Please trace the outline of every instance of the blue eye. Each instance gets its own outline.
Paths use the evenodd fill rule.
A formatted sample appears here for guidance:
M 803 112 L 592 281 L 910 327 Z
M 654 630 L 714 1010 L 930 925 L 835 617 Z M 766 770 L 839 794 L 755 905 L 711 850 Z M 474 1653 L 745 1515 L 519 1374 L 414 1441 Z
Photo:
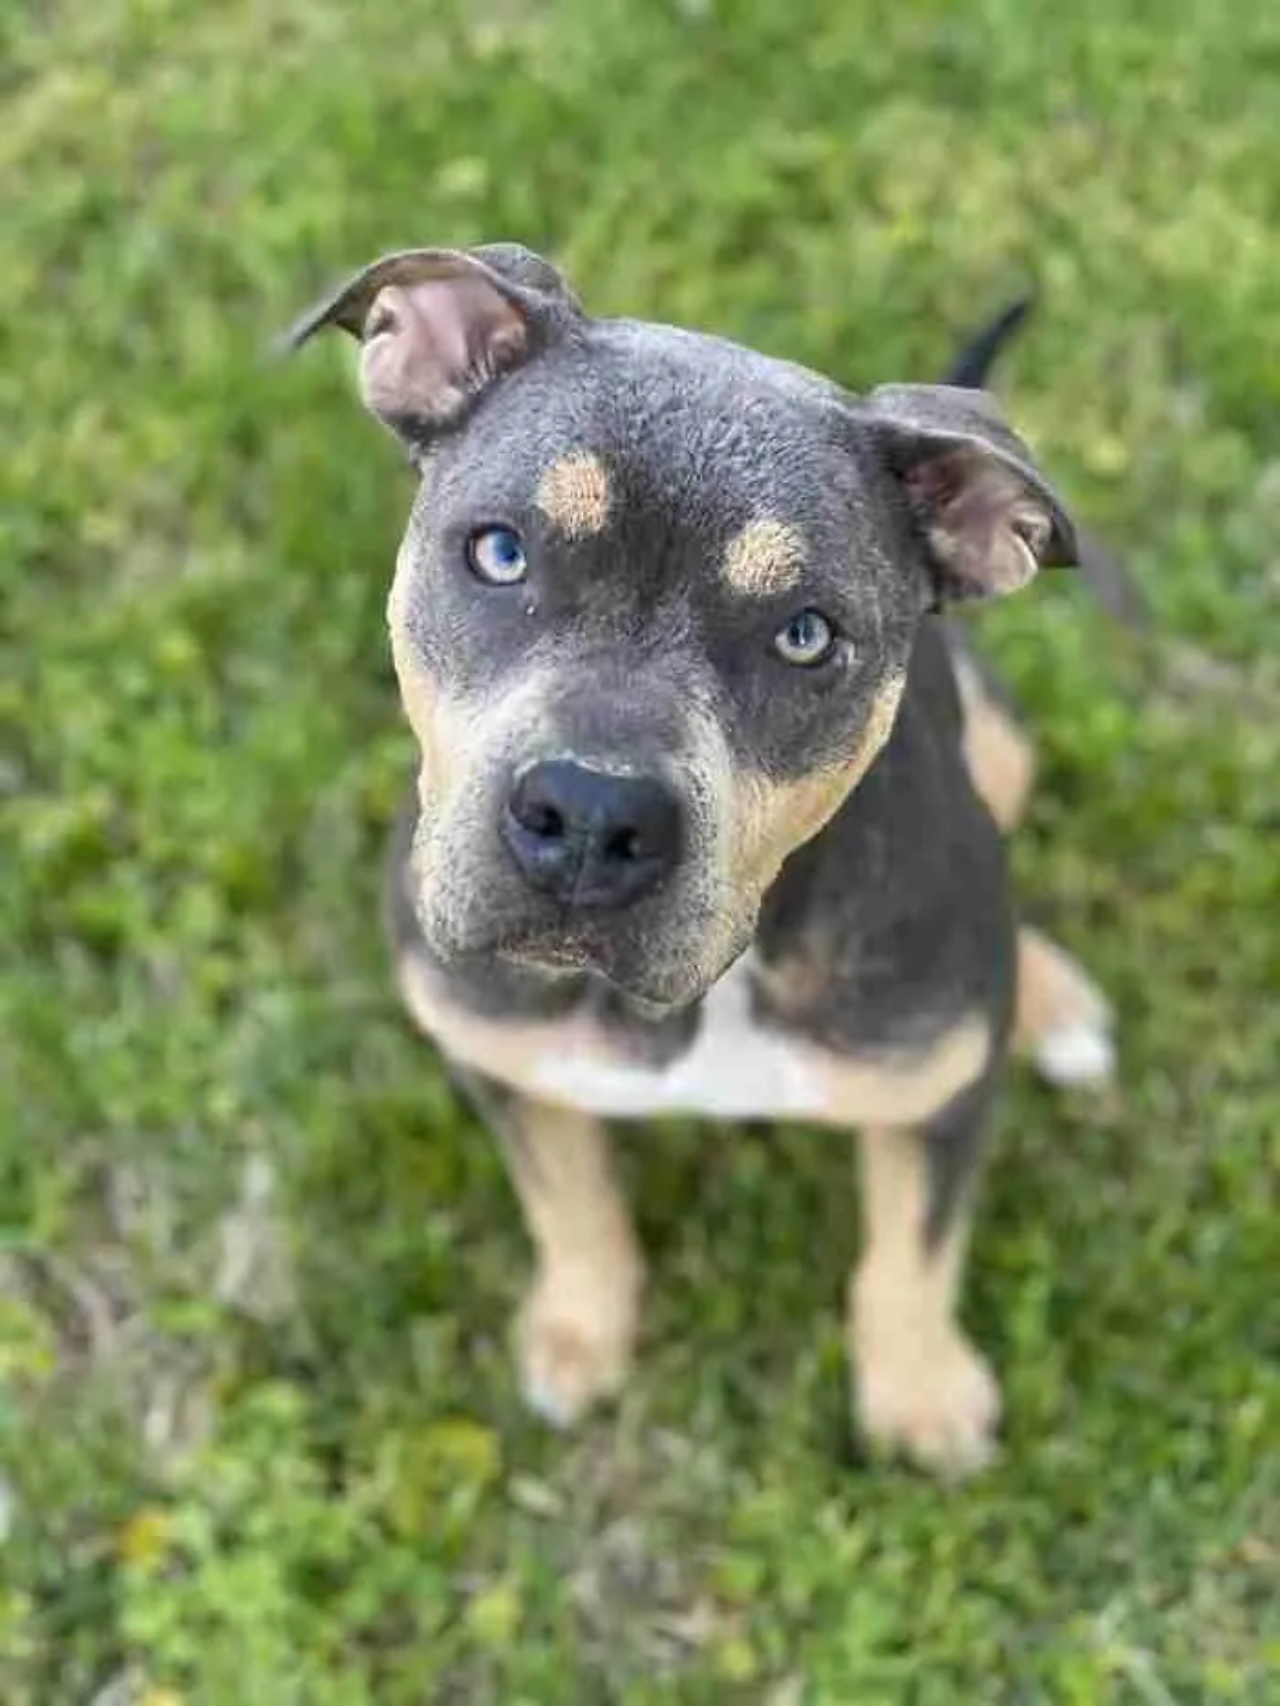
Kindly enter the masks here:
M 519 535 L 513 529 L 499 525 L 480 528 L 469 537 L 466 547 L 467 564 L 479 579 L 494 585 L 512 585 L 520 582 L 526 577 L 527 563 L 524 548 Z
M 789 664 L 805 667 L 812 667 L 827 660 L 835 648 L 836 634 L 832 624 L 818 611 L 812 608 L 799 611 L 774 636 L 774 647 L 780 657 Z

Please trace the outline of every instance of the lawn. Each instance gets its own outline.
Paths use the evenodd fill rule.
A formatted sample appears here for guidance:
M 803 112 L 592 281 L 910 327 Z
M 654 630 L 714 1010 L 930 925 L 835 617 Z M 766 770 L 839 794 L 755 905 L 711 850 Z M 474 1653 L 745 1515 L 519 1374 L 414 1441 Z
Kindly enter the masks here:
M 1280 1700 L 1280 115 L 1280 12 L 1254 0 L 1081 0 L 1075 7 L 917 0 L 509 0 L 378 9 L 318 0 L 53 0 L 4 15 L 5 343 L 3 983 L 0 987 L 0 1698 L 9 1706 L 592 1706 L 671 1701 L 813 1706 L 1172 1706 Z M 529 1257 L 497 1155 L 396 1008 L 376 926 L 380 848 L 411 758 L 390 679 L 381 609 L 410 482 L 389 441 L 358 418 L 345 347 L 278 361 L 271 338 L 325 286 L 384 248 L 516 237 L 559 257 L 592 307 L 704 326 L 820 367 L 854 386 L 937 374 L 963 332 L 1032 282 L 1041 304 L 1000 378 L 1012 414 L 1078 508 L 1123 554 L 1151 609 L 1144 633 L 1113 624 L 1070 575 L 1052 576 L 977 624 L 1037 731 L 1042 779 L 1015 854 L 1026 909 L 1081 953 L 1119 1005 L 1123 1068 L 1101 1100 L 1012 1083 L 976 1251 L 967 1315 L 1004 1372 L 1010 1419 L 1001 1465 L 958 1489 L 863 1460 L 847 1430 L 837 1305 L 855 1238 L 851 1146 L 815 1132 L 660 1127 L 633 1132 L 623 1151 L 657 1274 L 642 1370 L 617 1409 L 565 1440 L 520 1411 L 504 1340 Z

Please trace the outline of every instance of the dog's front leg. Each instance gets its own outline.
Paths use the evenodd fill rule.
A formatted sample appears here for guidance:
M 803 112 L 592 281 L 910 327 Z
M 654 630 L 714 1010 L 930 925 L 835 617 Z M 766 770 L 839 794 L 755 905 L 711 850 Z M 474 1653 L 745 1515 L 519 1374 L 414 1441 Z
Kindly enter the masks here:
M 524 1397 L 534 1410 L 558 1427 L 572 1424 L 594 1401 L 614 1394 L 623 1384 L 632 1358 L 645 1265 L 612 1167 L 608 1132 L 598 1120 L 574 1110 L 533 1100 L 468 1072 L 461 1077 L 465 1089 L 499 1139 L 537 1252 L 537 1271 L 516 1320 L 515 1346 Z
M 956 1311 L 987 1098 L 983 1085 L 965 1092 L 917 1129 L 866 1129 L 860 1136 L 865 1247 L 850 1284 L 848 1328 L 858 1416 L 864 1434 L 874 1445 L 901 1452 L 922 1466 L 952 1477 L 980 1469 L 993 1456 L 1000 1403 L 995 1379 L 956 1321 Z

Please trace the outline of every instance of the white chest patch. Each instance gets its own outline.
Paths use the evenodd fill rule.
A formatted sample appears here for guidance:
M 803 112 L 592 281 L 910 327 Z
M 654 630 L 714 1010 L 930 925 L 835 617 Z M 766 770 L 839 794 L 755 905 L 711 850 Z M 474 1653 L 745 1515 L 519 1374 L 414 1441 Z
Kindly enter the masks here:
M 751 956 L 743 955 L 705 997 L 693 1047 L 659 1071 L 616 1059 L 589 1031 L 575 1030 L 564 1037 L 562 1047 L 552 1048 L 534 1060 L 529 1090 L 602 1117 L 637 1118 L 680 1113 L 726 1118 L 817 1118 L 824 1106 L 822 1088 L 811 1063 L 785 1035 L 757 1024 L 752 1014 Z
M 406 955 L 397 966 L 403 995 L 418 1024 L 456 1061 L 535 1099 L 570 1106 L 604 1118 L 639 1118 L 675 1113 L 734 1119 L 797 1119 L 826 1123 L 907 1126 L 927 1118 L 979 1075 L 991 1057 L 991 1023 L 981 1011 L 964 1015 L 925 1046 L 835 1054 L 803 1038 L 759 1022 L 752 1013 L 753 958 L 749 953 L 725 974 L 704 999 L 694 1045 L 664 1068 L 649 1067 L 621 1057 L 614 1042 L 584 1009 L 551 1021 L 518 1022 L 489 1019 L 456 1005 L 421 961 Z

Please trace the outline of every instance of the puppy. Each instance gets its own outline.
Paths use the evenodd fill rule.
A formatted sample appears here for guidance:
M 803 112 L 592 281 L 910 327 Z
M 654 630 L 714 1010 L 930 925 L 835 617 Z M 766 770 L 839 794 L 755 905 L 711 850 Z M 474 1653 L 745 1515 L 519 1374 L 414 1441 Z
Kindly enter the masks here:
M 553 265 L 506 243 L 467 251 L 417 250 L 381 258 L 302 319 L 292 342 L 334 325 L 358 337 L 363 402 L 405 445 L 421 476 L 389 597 L 390 640 L 405 710 L 420 752 L 415 796 L 393 850 L 391 913 L 399 984 L 412 1015 L 460 1073 L 499 1131 L 539 1258 L 516 1328 L 521 1380 L 530 1404 L 561 1425 L 620 1387 L 633 1356 L 644 1267 L 609 1161 L 604 1121 L 678 1112 L 855 1127 L 860 1139 L 866 1243 L 848 1289 L 848 1337 L 857 1416 L 868 1439 L 947 1475 L 979 1468 L 992 1453 L 1000 1399 L 991 1371 L 957 1324 L 957 1300 L 984 1128 L 1015 1035 L 1059 1079 L 1103 1077 L 1111 1059 L 1105 1003 L 1065 954 L 1013 922 L 1001 834 L 1018 819 L 1031 778 L 1030 748 L 985 676 L 938 615 L 950 603 L 1013 593 L 1043 567 L 1076 563 L 1076 533 L 1059 497 L 984 391 L 899 383 L 857 397 L 815 373 L 724 341 L 655 324 L 591 318 Z

